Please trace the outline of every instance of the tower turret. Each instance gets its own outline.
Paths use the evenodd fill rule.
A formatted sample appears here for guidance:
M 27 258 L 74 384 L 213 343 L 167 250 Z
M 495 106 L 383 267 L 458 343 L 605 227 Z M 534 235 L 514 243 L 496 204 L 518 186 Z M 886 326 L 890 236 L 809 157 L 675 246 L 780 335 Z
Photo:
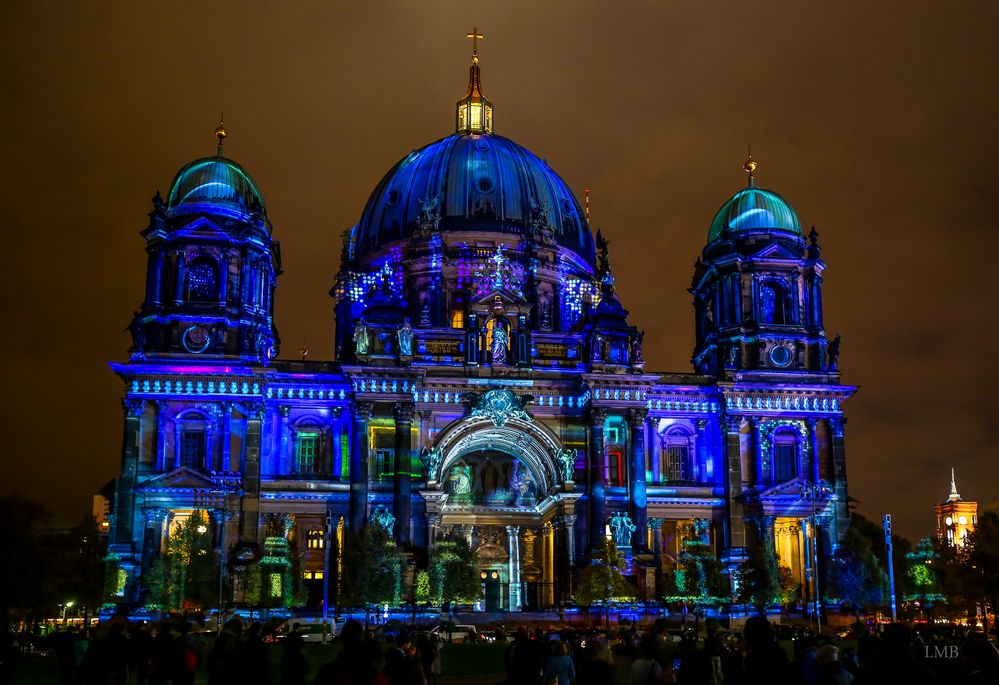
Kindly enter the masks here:
M 143 231 L 148 253 L 146 297 L 129 326 L 133 339 L 132 358 L 191 356 L 205 359 L 236 358 L 249 362 L 266 363 L 277 353 L 278 337 L 273 321 L 273 295 L 280 269 L 279 244 L 272 237 L 263 197 L 250 175 L 236 162 L 222 155 L 228 132 L 222 122 L 215 130 L 217 155 L 198 159 L 184 166 L 175 177 L 165 201 L 157 192 L 147 228 Z
M 824 265 L 819 256 L 818 234 L 813 228 L 807 245 L 796 213 L 788 202 L 773 191 L 757 187 L 755 175 L 759 165 L 750 155 L 743 167 L 748 177 L 747 186 L 725 202 L 710 225 L 707 244 L 697 262 L 691 290 L 696 312 L 696 343 L 692 362 L 698 372 L 716 375 L 745 371 L 802 372 L 836 372 L 839 341 L 828 349 L 822 320 L 821 275 Z

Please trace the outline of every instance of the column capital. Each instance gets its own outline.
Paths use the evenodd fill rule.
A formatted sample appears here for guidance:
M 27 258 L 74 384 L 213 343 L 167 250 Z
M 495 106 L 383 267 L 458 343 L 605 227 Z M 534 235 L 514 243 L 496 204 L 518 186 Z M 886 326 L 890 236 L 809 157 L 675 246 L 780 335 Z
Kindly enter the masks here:
M 808 417 L 804 420 L 809 430 L 814 431 L 816 428 L 818 423 L 818 419 L 814 417 Z
M 412 402 L 396 402 L 393 407 L 394 415 L 396 423 L 412 423 L 415 411 L 415 404 Z
M 661 530 L 664 523 L 666 519 L 660 518 L 651 518 L 648 523 L 651 528 L 655 531 Z
M 742 423 L 743 417 L 730 415 L 725 415 L 723 418 L 723 424 L 728 433 L 735 433 L 740 431 Z
M 608 413 L 606 408 L 598 407 L 594 407 L 590 406 L 585 413 L 585 417 L 591 426 L 598 426 L 602 427 Z
M 648 414 L 648 409 L 644 407 L 640 408 L 632 408 L 627 410 L 626 415 L 626 419 L 629 425 L 633 428 L 638 428 L 643 426 Z
M 278 405 L 277 409 L 281 417 L 286 418 L 290 415 L 290 406 L 286 405 Z
M 359 401 L 354 403 L 354 415 L 356 420 L 367 421 L 371 418 L 373 411 L 374 403 L 370 401 Z
M 567 530 L 570 530 L 574 528 L 576 522 L 577 516 L 576 514 L 566 514 L 555 517 L 555 521 L 558 525 Z
M 442 514 L 438 513 L 427 513 L 426 516 L 428 525 L 432 527 L 440 526 L 442 521 Z
M 506 525 L 505 528 L 508 538 L 511 541 L 517 540 L 519 538 L 520 530 L 520 526 L 514 525 Z
M 121 402 L 123 412 L 126 417 L 137 417 L 141 415 L 145 408 L 145 400 L 128 398 L 124 398 Z

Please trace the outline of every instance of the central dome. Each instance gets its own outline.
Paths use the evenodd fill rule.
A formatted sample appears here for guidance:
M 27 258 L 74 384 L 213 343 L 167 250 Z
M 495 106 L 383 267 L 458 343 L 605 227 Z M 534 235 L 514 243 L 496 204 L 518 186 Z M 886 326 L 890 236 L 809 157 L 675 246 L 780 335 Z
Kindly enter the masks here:
M 543 226 L 550 229 L 556 242 L 577 255 L 592 266 L 595 260 L 593 239 L 582 208 L 566 184 L 543 160 L 510 139 L 492 134 L 457 133 L 409 153 L 388 172 L 370 196 L 360 221 L 351 234 L 351 251 L 354 258 L 394 241 L 410 237 L 429 213 L 439 220 L 438 229 L 443 232 L 491 232 L 524 235 Z

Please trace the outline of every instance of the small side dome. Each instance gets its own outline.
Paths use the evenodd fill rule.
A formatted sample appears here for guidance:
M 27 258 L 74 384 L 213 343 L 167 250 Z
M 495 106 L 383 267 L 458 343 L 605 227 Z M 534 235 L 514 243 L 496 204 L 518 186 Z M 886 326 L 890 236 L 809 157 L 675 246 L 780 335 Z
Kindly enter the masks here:
M 709 243 L 719 238 L 726 229 L 731 233 L 754 230 L 775 230 L 784 231 L 801 236 L 802 232 L 800 223 L 796 213 L 787 201 L 773 191 L 751 186 L 738 192 L 724 204 L 713 219 L 708 236 Z
M 266 216 L 266 210 L 263 198 L 256 184 L 246 171 L 235 161 L 219 156 L 201 158 L 191 162 L 179 171 L 174 180 L 167 198 L 167 210 L 173 210 L 187 206 L 210 204 L 246 215 L 255 211 Z

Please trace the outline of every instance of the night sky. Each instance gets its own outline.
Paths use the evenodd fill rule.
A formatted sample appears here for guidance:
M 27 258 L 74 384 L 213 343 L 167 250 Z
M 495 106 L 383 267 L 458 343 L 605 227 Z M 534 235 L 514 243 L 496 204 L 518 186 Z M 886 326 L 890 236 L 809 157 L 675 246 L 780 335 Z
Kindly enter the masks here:
M 746 182 L 741 168 L 749 142 L 760 165 L 757 182 L 782 194 L 821 235 L 825 271 L 825 319 L 829 336 L 842 333 L 842 379 L 861 388 L 846 406 L 849 490 L 868 517 L 893 512 L 898 532 L 913 538 L 932 532 L 934 503 L 947 497 L 950 465 L 956 466 L 961 495 L 985 503 L 999 500 L 999 401 L 987 381 L 999 377 L 999 295 L 996 272 L 999 157 L 999 3 L 788 3 L 445 2 L 189 3 L 8 2 L 0 7 L 1 224 L 6 248 L 3 422 L 6 437 L 0 490 L 45 500 L 60 525 L 78 520 L 98 488 L 117 473 L 120 459 L 122 385 L 106 363 L 125 359 L 130 337 L 123 330 L 142 299 L 146 260 L 141 236 L 154 191 L 166 192 L 179 166 L 214 151 L 213 130 L 223 109 L 230 136 L 225 152 L 248 168 L 264 194 L 286 268 L 277 293 L 277 320 L 284 342 L 282 356 L 296 356 L 304 340 L 313 360 L 332 357 L 332 301 L 327 294 L 338 266 L 341 232 L 356 223 L 369 193 L 385 172 L 409 151 L 454 131 L 454 103 L 465 91 L 470 46 L 463 35 L 475 25 L 487 36 L 480 44 L 484 90 L 495 105 L 496 129 L 548 160 L 578 194 L 592 187 L 592 220 L 608 236 L 620 297 L 645 335 L 647 369 L 688 372 L 693 340 L 693 310 L 686 289 L 715 210 Z

